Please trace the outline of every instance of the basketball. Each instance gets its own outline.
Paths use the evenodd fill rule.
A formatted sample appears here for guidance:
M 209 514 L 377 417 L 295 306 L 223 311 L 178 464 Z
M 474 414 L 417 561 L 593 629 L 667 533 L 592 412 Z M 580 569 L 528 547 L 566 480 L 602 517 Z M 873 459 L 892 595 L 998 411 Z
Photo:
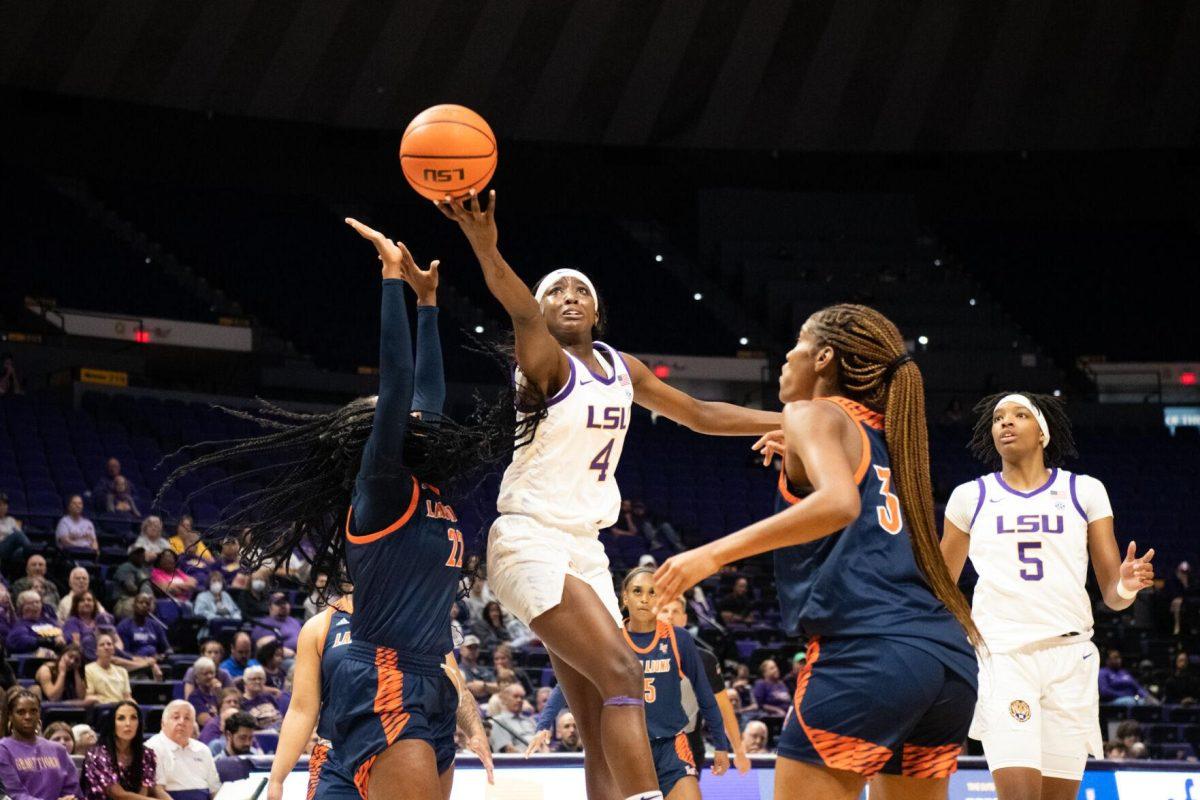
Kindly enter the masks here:
M 480 192 L 491 178 L 497 165 L 497 150 L 495 137 L 489 125 L 480 115 L 460 105 L 443 104 L 428 108 L 416 116 L 407 127 L 400 143 L 399 157 L 405 177 L 418 193 L 431 200 L 441 200 L 448 194 L 455 198 L 465 195 L 472 189 Z

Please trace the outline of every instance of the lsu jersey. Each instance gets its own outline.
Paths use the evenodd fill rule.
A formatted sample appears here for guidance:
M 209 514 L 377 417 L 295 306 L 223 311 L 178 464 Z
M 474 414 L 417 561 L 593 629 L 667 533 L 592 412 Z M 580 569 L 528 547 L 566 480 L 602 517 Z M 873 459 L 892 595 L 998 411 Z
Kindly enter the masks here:
M 497 505 L 500 513 L 529 516 L 552 528 L 594 535 L 615 522 L 619 514 L 621 498 L 615 477 L 629 423 L 634 392 L 629 371 L 618 351 L 601 342 L 594 342 L 597 356 L 605 370 L 603 374 L 594 373 L 579 359 L 567 352 L 570 374 L 561 389 L 547 400 L 547 416 L 540 422 L 533 440 L 517 450 L 503 477 Z M 518 369 L 515 379 L 519 386 L 524 378 Z
M 356 644 L 385 647 L 417 656 L 427 656 L 439 662 L 453 648 L 450 632 L 450 607 L 456 598 L 463 562 L 463 537 L 453 508 L 442 500 L 439 489 L 411 477 L 411 499 L 400 517 L 379 531 L 357 531 L 352 505 L 346 520 L 346 560 L 356 596 L 360 599 L 351 623 Z
M 1040 487 L 1024 493 L 1009 486 L 998 471 L 955 488 L 945 512 L 951 524 L 970 535 L 969 557 L 979 577 L 973 597 L 973 618 L 992 652 L 1005 653 L 1035 642 L 1071 634 L 1091 636 L 1093 621 L 1090 602 L 1085 586 L 1088 563 L 1088 523 L 1113 515 L 1104 485 L 1092 477 L 1054 468 Z
M 974 685 L 977 661 L 962 626 L 930 589 L 914 558 L 909 532 L 895 488 L 885 437 L 883 416 L 843 397 L 828 397 L 818 401 L 834 403 L 851 418 L 860 433 L 862 454 L 855 473 L 861 500 L 861 514 L 844 529 L 815 541 L 781 548 L 774 552 L 776 582 L 784 624 L 790 633 L 831 638 L 876 636 L 899 639 L 933 654 Z M 803 500 L 787 482 L 786 470 L 780 470 L 777 512 Z
M 320 664 L 321 670 L 321 709 L 331 708 L 331 702 L 335 688 L 334 675 L 351 642 L 351 625 L 352 609 L 346 598 L 338 598 L 320 613 L 327 616 L 327 627 L 325 636 L 321 638 Z M 332 741 L 335 735 L 334 719 L 332 714 L 322 713 L 319 718 L 317 729 L 318 736 L 327 741 Z

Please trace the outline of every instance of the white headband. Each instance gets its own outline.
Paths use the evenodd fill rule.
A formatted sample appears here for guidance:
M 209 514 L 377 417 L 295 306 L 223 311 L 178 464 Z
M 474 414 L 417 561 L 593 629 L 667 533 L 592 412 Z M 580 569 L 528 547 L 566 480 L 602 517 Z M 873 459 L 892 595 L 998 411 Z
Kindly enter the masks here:
M 1044 447 L 1048 445 L 1050 441 L 1050 435 L 1049 428 L 1043 413 L 1033 403 L 1029 398 L 1024 395 L 1014 393 L 1003 397 L 995 406 L 994 411 L 1004 404 L 1011 403 L 1021 406 L 1029 410 L 1033 415 L 1038 424 L 1042 434 L 1042 446 Z
M 583 272 L 570 268 L 561 268 L 553 271 L 544 277 L 539 283 L 534 293 L 535 299 L 540 303 L 548 291 L 555 282 L 564 277 L 573 277 L 585 285 L 595 299 L 597 295 L 594 286 L 591 281 Z

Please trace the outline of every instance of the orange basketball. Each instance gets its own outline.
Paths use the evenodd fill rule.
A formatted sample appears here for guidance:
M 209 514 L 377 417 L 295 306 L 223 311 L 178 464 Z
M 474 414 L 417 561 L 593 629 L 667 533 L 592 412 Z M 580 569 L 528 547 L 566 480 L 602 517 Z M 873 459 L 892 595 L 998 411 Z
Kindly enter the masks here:
M 497 150 L 495 137 L 488 123 L 476 113 L 460 105 L 444 104 L 431 107 L 417 115 L 408 126 L 401 140 L 399 156 L 404 175 L 412 187 L 421 195 L 432 200 L 441 200 L 448 194 L 455 198 L 465 195 L 472 189 L 480 192 L 492 177 L 497 164 Z

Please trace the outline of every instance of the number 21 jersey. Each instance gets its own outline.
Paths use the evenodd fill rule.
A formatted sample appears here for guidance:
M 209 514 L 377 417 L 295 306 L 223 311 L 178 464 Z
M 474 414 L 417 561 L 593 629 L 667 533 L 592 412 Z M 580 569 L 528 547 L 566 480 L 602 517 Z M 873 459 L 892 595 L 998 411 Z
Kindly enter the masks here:
M 951 524 L 970 535 L 969 556 L 979 578 L 973 598 L 973 619 L 993 653 L 1009 652 L 1028 644 L 1073 633 L 1090 635 L 1093 623 L 1091 606 L 1085 585 L 1088 561 L 1088 523 L 1113 515 L 1104 484 L 1092 477 L 1054 468 L 1043 485 L 1027 493 L 1011 488 L 998 471 L 956 487 L 946 507 L 946 518 Z
M 591 372 L 581 360 L 567 352 L 570 372 L 565 385 L 547 401 L 547 416 L 540 422 L 532 442 L 516 450 L 501 483 L 498 506 L 499 513 L 529 516 L 548 526 L 584 535 L 597 535 L 599 529 L 612 525 L 619 515 L 621 499 L 615 476 L 629 424 L 633 393 L 631 376 L 619 353 L 602 342 L 594 342 L 597 356 L 608 369 L 604 375 Z M 523 380 L 519 370 L 515 380 Z

